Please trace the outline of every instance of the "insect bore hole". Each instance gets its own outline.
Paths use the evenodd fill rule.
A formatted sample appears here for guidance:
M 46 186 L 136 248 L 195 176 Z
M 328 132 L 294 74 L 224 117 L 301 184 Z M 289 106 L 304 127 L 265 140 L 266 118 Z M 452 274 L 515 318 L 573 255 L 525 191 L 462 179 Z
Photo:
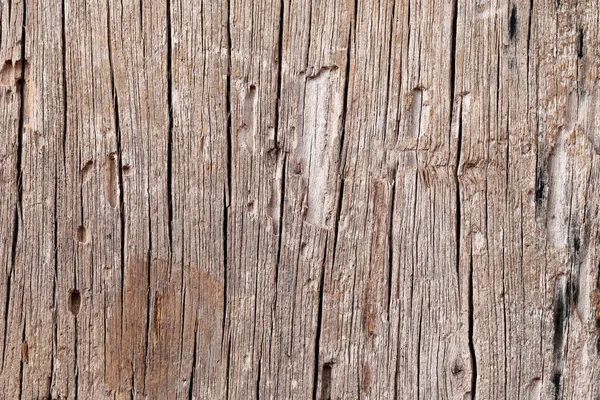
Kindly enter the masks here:
M 75 316 L 77 316 L 79 312 L 81 303 L 81 296 L 79 290 L 75 289 L 74 289 L 70 291 L 70 295 L 69 304 L 71 313 Z

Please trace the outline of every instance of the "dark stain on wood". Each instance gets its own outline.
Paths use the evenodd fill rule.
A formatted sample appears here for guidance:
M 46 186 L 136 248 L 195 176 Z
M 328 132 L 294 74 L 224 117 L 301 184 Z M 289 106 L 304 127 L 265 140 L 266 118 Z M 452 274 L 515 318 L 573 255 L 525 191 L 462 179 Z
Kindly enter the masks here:
M 223 300 L 223 283 L 196 265 L 187 265 L 183 266 L 186 297 L 183 296 L 181 280 L 150 282 L 148 274 L 156 271 L 167 271 L 170 266 L 167 260 L 151 259 L 149 266 L 147 256 L 131 257 L 124 274 L 123 303 L 117 295 L 114 299 L 116 310 L 122 309 L 123 314 L 113 313 L 107 324 L 107 352 L 112 353 L 106 357 L 112 364 L 122 366 L 107 372 L 107 385 L 117 393 L 126 393 L 131 390 L 143 390 L 147 393 L 162 395 L 173 392 L 177 379 L 181 351 L 193 351 L 193 348 L 183 350 L 173 344 L 178 343 L 183 328 L 182 311 L 185 306 L 185 316 L 189 315 L 198 334 L 198 347 L 202 349 L 203 343 L 221 336 L 221 319 Z
M 322 368 L 322 375 L 321 400 L 331 400 L 331 389 L 332 373 L 332 369 L 333 363 L 325 363 Z
M 596 284 L 596 289 L 600 289 L 600 262 L 599 262 L 597 267 Z M 599 237 L 600 239 L 600 236 Z
M 581 247 L 581 241 L 579 237 L 577 236 L 575 236 L 573 240 L 573 249 L 575 261 L 579 258 L 579 254 Z
M 541 207 L 543 203 L 546 196 L 546 180 L 545 173 L 539 170 L 536 176 L 535 197 L 536 207 Z
M 585 33 L 583 28 L 579 28 L 578 37 L 578 51 L 577 53 L 578 59 L 582 59 L 585 55 Z
M 567 284 L 564 289 L 560 288 L 560 284 L 557 288 L 554 299 L 553 319 L 554 323 L 554 342 L 555 350 L 560 345 L 561 347 L 564 340 L 563 334 L 564 336 L 565 323 L 569 316 L 569 308 L 568 306 L 569 302 L 570 290 L 568 289 L 569 285 Z
M 77 316 L 79 312 L 81 303 L 81 296 L 79 290 L 75 289 L 74 289 L 70 291 L 69 298 L 69 308 L 73 316 Z
M 85 226 L 82 225 L 78 227 L 77 232 L 77 238 L 78 242 L 84 244 L 88 242 L 88 237 L 87 230 Z
M 569 317 L 569 308 L 570 298 L 569 282 L 561 283 L 564 277 L 558 277 L 556 284 L 553 311 L 553 324 L 554 328 L 553 343 L 553 350 L 554 368 L 550 380 L 554 386 L 555 399 L 557 398 L 560 391 L 560 387 L 562 374 L 562 368 L 563 350 L 565 339 L 565 332 L 567 321 Z
M 509 37 L 511 41 L 513 41 L 517 33 L 517 10 L 516 5 L 513 5 L 511 11 L 509 21 Z
M 566 292 L 566 296 L 569 306 L 576 307 L 578 306 L 580 288 L 579 287 L 579 274 L 575 271 L 570 277 L 567 283 Z

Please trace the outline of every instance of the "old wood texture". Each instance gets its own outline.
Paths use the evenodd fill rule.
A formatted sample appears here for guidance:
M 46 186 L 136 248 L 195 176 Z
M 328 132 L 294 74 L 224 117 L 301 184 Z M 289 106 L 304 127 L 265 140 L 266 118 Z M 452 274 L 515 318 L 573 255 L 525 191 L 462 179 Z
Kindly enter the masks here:
M 0 399 L 600 399 L 600 8 L 595 0 L 370 0 L 366 1 L 144 0 L 0 0 Z

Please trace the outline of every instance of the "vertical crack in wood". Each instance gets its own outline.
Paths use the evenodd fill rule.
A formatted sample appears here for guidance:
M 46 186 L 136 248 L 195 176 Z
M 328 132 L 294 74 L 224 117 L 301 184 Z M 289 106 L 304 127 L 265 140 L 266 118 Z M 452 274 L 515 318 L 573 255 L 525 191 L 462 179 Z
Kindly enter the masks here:
M 66 154 L 67 132 L 67 84 L 66 61 L 66 0 L 61 0 L 61 37 L 62 55 L 62 89 L 63 111 L 63 126 L 62 139 L 63 161 L 63 167 L 66 168 Z M 58 175 L 56 175 L 56 179 L 58 180 Z
M 409 0 L 407 2 L 407 9 L 406 13 L 407 15 L 406 19 L 407 27 L 406 25 L 407 35 L 406 42 L 407 48 L 411 49 L 410 48 L 411 42 L 411 33 L 412 33 L 410 25 L 411 23 L 411 1 Z M 450 53 L 453 54 L 453 51 Z M 456 3 L 457 0 L 455 0 Z
M 79 379 L 78 372 L 79 374 L 78 361 L 78 350 L 77 352 L 78 344 L 78 320 L 76 316 L 75 315 L 74 322 L 75 326 L 74 333 L 74 370 L 75 381 L 74 386 L 75 394 L 74 398 L 78 400 L 78 396 L 79 384 L 78 386 Z M 54 373 L 52 373 L 53 377 Z M 54 362 L 51 363 L 54 364 Z
M 352 28 L 356 35 L 357 26 L 358 14 L 358 0 L 354 0 L 353 9 L 353 16 L 352 20 L 353 22 L 353 26 Z
M 598 306 L 596 306 L 595 313 L 594 312 L 595 320 L 595 327 L 597 332 L 596 345 L 596 350 L 599 356 L 600 356 L 600 314 L 598 311 Z M 599 260 L 597 267 L 596 277 L 595 282 L 595 293 L 600 293 L 600 262 Z
M 554 335 L 553 336 L 553 361 L 554 363 L 550 380 L 554 387 L 554 398 L 558 399 L 560 394 L 562 373 L 563 371 L 563 357 L 567 327 L 568 326 L 569 310 L 568 285 L 567 278 L 563 275 L 556 280 L 556 284 L 554 297 L 553 314 Z
M 17 242 L 18 230 L 18 212 L 16 207 L 15 212 L 13 228 L 13 240 L 11 252 L 11 263 L 10 270 L 6 278 L 6 294 L 4 304 L 4 321 L 3 344 L 2 353 L 1 366 L 0 370 L 4 370 L 8 331 L 7 329 L 8 325 L 8 312 L 10 304 L 11 292 L 11 283 L 13 271 L 15 267 L 15 259 Z
M 227 1 L 227 24 L 226 28 L 227 44 L 227 64 L 226 87 L 226 118 L 227 122 L 226 143 L 226 157 L 227 155 L 226 166 L 227 180 L 225 189 L 223 217 L 223 274 L 224 284 L 222 326 L 222 338 L 221 343 L 223 344 L 225 338 L 228 294 L 228 210 L 231 199 L 232 152 L 232 148 L 231 94 L 231 63 L 232 51 L 231 30 L 230 1 Z M 227 368 L 227 375 L 226 379 L 227 383 L 226 395 L 228 398 L 229 368 Z M 229 357 L 230 353 L 228 352 L 227 366 L 230 362 Z M 230 342 L 228 346 L 230 349 Z
M 194 329 L 194 346 L 192 358 L 192 366 L 190 376 L 188 396 L 188 400 L 192 400 L 196 397 L 193 396 L 194 378 L 196 368 L 197 350 L 197 329 Z
M 458 134 L 456 156 L 454 168 L 455 193 L 456 223 L 455 229 L 456 251 L 456 269 L 459 298 L 461 293 L 460 282 L 460 258 L 461 228 L 460 224 L 461 220 L 461 212 L 460 193 L 459 170 L 462 147 L 462 98 L 458 110 Z M 456 79 L 456 43 L 457 39 L 458 5 L 458 0 L 455 0 L 453 5 L 451 50 L 450 55 L 450 114 L 449 118 L 451 127 L 454 120 L 455 93 Z
M 284 13 L 284 0 L 280 0 L 280 5 L 279 29 L 278 36 L 278 57 L 277 82 L 276 99 L 274 128 L 275 134 L 275 147 L 279 149 L 281 148 L 279 141 L 279 125 L 281 93 L 282 81 L 282 59 L 283 37 Z
M 421 363 L 421 352 L 422 330 L 422 326 L 423 304 L 423 298 L 421 298 L 421 302 L 419 314 L 418 330 L 417 343 L 417 350 L 416 365 L 417 387 L 417 399 L 420 399 L 421 385 L 420 381 Z
M 260 357 L 258 361 L 257 374 L 256 388 L 254 389 L 256 390 L 255 395 L 255 399 L 258 400 L 260 399 L 260 391 L 261 375 L 261 371 L 262 357 Z
M 12 0 L 7 0 L 8 16 L 8 21 L 12 20 L 11 19 L 12 13 Z M 1 44 L 2 33 L 2 29 L 0 29 L 0 42 Z
M 351 51 L 353 35 L 353 30 L 351 27 L 348 34 L 347 51 L 345 75 L 343 94 L 342 119 L 340 136 L 338 160 L 338 170 L 339 186 L 334 225 L 331 265 L 332 269 L 335 265 L 335 261 L 339 230 L 339 225 L 344 193 L 344 180 L 345 158 L 343 153 L 346 128 L 346 123 L 348 108 L 348 103 L 349 87 L 351 64 Z M 321 279 L 319 291 L 319 305 L 317 317 L 317 328 L 315 342 L 315 358 L 313 390 L 313 400 L 317 400 L 318 384 L 318 379 L 320 360 L 320 343 L 323 320 L 324 286 L 326 262 L 324 260 L 321 273 Z M 355 9 L 357 0 L 355 0 Z
M 298 293 L 297 286 L 298 288 L 298 279 L 300 260 L 300 256 L 301 252 L 299 250 L 296 255 L 295 265 L 296 265 L 295 271 L 295 275 L 293 280 L 294 284 L 294 289 L 293 287 L 292 293 Z M 302 245 L 302 241 L 304 228 L 304 221 L 301 221 L 300 226 L 299 233 L 298 238 L 299 236 L 299 249 Z M 296 315 L 295 310 L 296 312 L 296 296 L 292 296 L 292 306 L 290 316 L 291 314 L 292 318 Z M 291 330 L 290 337 L 294 338 L 294 324 L 291 324 Z
M 103 377 L 107 377 L 107 347 L 108 349 L 107 342 L 107 318 L 102 318 L 103 337 L 102 346 L 103 350 L 103 354 L 102 367 L 103 365 L 102 373 Z M 106 296 L 102 296 L 102 306 L 105 311 L 107 309 L 106 300 Z
M 107 3 L 107 43 L 109 67 L 110 71 L 111 94 L 113 102 L 114 124 L 117 151 L 118 169 L 119 198 L 120 226 L 120 276 L 121 280 L 120 297 L 120 303 L 121 307 L 120 318 L 121 339 L 123 335 L 124 295 L 125 256 L 125 248 L 126 218 L 124 206 L 124 186 L 122 170 L 122 143 L 119 111 L 118 94 L 116 86 L 112 52 L 111 15 L 110 0 Z
M 511 9 L 509 21 L 509 39 L 511 42 L 514 40 L 517 33 L 517 9 L 515 4 L 513 4 Z
M 355 314 L 357 306 L 356 291 L 357 272 L 354 270 L 353 278 L 352 289 L 350 298 L 352 299 L 351 313 L 349 321 L 350 326 L 355 326 Z M 361 393 L 361 383 L 360 381 L 362 377 L 359 365 L 357 362 L 354 366 L 356 369 L 355 374 L 356 372 L 356 393 Z M 348 343 L 353 343 L 353 338 L 354 330 L 350 330 L 348 337 Z M 352 365 L 349 366 L 351 369 Z
M 578 52 L 577 50 L 578 59 L 582 59 L 584 57 L 585 53 L 585 33 L 584 28 L 580 27 L 578 30 L 578 48 L 577 46 Z
M 187 289 L 185 285 L 185 281 L 182 276 L 181 284 L 179 289 L 180 291 L 179 304 L 181 304 L 181 310 L 180 319 L 182 326 L 179 332 L 179 360 L 181 360 L 178 367 L 179 375 L 183 377 L 183 373 L 185 365 L 183 361 L 187 355 L 185 357 L 183 350 L 184 350 L 185 332 L 186 310 Z M 194 356 L 191 372 L 190 383 L 193 378 L 195 361 L 195 357 Z M 195 317 L 194 322 L 194 336 L 197 332 L 197 317 Z M 185 239 L 182 234 L 182 243 L 185 243 Z M 185 255 L 183 255 L 181 260 L 184 260 Z M 190 387 L 189 392 L 191 392 L 191 382 Z M 193 351 L 195 354 L 195 345 Z M 182 261 L 182 267 L 184 264 Z
M 561 351 L 561 358 L 555 369 L 561 372 L 558 376 L 558 383 L 555 388 L 557 399 L 560 389 L 560 377 L 564 368 L 564 359 L 569 359 L 569 341 L 568 339 L 570 327 L 570 317 L 572 312 L 578 313 L 577 309 L 579 298 L 579 281 L 580 277 L 579 272 L 580 267 L 579 261 L 581 246 L 581 240 L 579 236 L 579 232 L 578 223 L 571 214 L 573 209 L 573 196 L 571 195 L 569 199 L 569 212 L 568 221 L 569 230 L 568 234 L 569 252 L 569 270 L 564 287 L 564 301 L 563 308 L 566 310 L 563 325 L 563 332 L 564 351 Z M 585 226 L 585 212 L 583 223 Z M 585 205 L 589 204 L 586 200 Z
M 58 161 L 55 165 L 54 230 L 54 260 L 55 264 L 53 288 L 53 324 L 54 328 L 52 348 L 51 373 L 48 396 L 50 397 L 52 386 L 52 381 L 54 378 L 54 358 L 58 355 L 54 354 L 56 342 L 58 340 L 57 307 L 56 296 L 57 298 L 56 288 L 58 277 L 58 219 L 57 215 L 58 209 L 57 205 L 58 201 L 58 182 L 59 178 L 58 167 Z M 61 1 L 61 24 L 62 72 L 63 130 L 62 135 L 63 167 L 66 169 L 68 114 L 67 58 L 66 35 L 66 0 Z M 77 350 L 78 342 L 78 327 L 77 318 L 75 315 L 74 322 L 74 336 L 73 351 L 74 359 L 73 366 L 75 399 L 78 393 L 78 354 Z M 77 285 L 77 262 L 75 258 L 73 265 L 73 275 L 74 289 Z
M 228 207 L 229 209 L 228 200 L 228 195 L 225 187 L 223 210 L 222 236 L 223 250 L 223 302 L 222 325 L 222 329 L 221 346 L 223 345 L 225 337 L 226 329 L 227 305 L 228 276 L 228 254 L 227 256 L 228 248 Z
M 146 310 L 145 333 L 145 339 L 144 346 L 145 352 L 143 369 L 144 367 L 144 376 L 142 393 L 145 393 L 146 380 L 148 377 L 149 353 L 150 316 L 151 304 L 152 295 L 151 290 L 151 278 L 152 256 L 152 226 L 150 220 L 150 214 L 149 217 L 149 247 L 147 253 L 147 270 L 146 294 L 147 292 L 146 301 Z M 132 374 L 135 375 L 135 373 L 132 368 Z M 133 389 L 136 390 L 135 385 L 133 385 Z M 156 299 L 155 304 L 156 306 Z
M 143 0 L 139 0 L 138 12 L 139 14 L 139 26 L 140 32 L 144 32 L 144 28 L 143 11 L 144 3 L 143 5 Z M 142 46 L 142 49 L 144 57 L 145 59 L 145 46 Z
M 530 52 L 531 36 L 532 28 L 531 30 L 532 24 L 532 20 L 533 10 L 534 0 L 530 0 L 529 6 L 528 19 L 527 45 L 527 56 L 528 60 L 527 65 L 527 75 L 528 79 L 527 83 L 529 88 L 529 68 L 530 62 L 529 64 L 531 54 Z M 527 90 L 529 96 L 529 89 L 528 91 Z
M 392 65 L 392 60 L 393 52 L 392 50 L 394 34 L 395 12 L 395 2 L 393 2 L 392 7 L 390 19 L 390 34 L 388 42 L 388 52 L 386 81 L 386 85 L 387 89 L 386 92 L 384 116 L 383 120 L 386 124 L 388 120 L 389 108 L 389 102 L 390 94 L 392 87 L 391 83 Z M 387 138 L 387 129 L 384 128 L 384 143 Z
M 25 360 L 21 359 L 19 369 L 19 400 L 23 399 L 22 398 L 23 390 L 23 375 L 24 361 Z M 22 344 L 25 340 L 26 334 L 26 319 L 23 325 L 23 326 L 23 328 L 21 338 L 21 339 Z M 47 391 L 47 398 L 51 398 L 50 393 L 51 384 L 50 384 Z
M 228 270 L 229 266 L 228 261 L 228 218 L 229 206 L 231 202 L 232 184 L 232 130 L 231 107 L 231 87 L 232 53 L 231 24 L 231 0 L 227 0 L 227 8 L 226 13 L 227 23 L 226 27 L 227 45 L 227 63 L 226 86 L 226 118 L 227 122 L 226 143 L 226 152 L 227 158 L 226 162 L 227 184 L 225 190 L 225 194 L 223 216 L 223 282 L 223 306 L 221 347 L 223 347 L 224 340 L 226 335 L 226 321 L 228 309 Z M 228 341 L 226 367 L 226 400 L 229 399 L 230 369 L 231 357 L 231 340 L 228 334 Z
M 55 161 L 54 168 L 54 185 L 53 214 L 54 224 L 53 229 L 54 275 L 52 285 L 52 335 L 53 337 L 51 347 L 51 369 L 50 380 L 51 383 L 54 377 L 54 361 L 58 335 L 57 312 L 57 293 L 56 293 L 58 277 L 58 251 L 59 253 L 58 244 L 58 182 L 59 178 L 58 165 L 58 160 Z M 65 103 L 64 120 L 66 120 L 66 103 Z M 76 370 L 76 351 L 75 354 L 75 363 L 74 367 Z M 63 143 L 63 160 L 64 158 L 64 145 Z M 74 265 L 77 265 L 74 260 Z M 62 100 L 65 101 L 66 97 Z
M 223 345 L 226 329 L 227 303 L 228 278 L 227 274 L 228 268 L 228 259 L 227 255 L 228 247 L 228 214 L 227 193 L 224 193 L 223 216 L 222 232 L 223 240 L 223 284 L 223 288 L 224 292 L 223 299 L 222 327 L 222 332 L 221 345 Z
M 259 325 L 258 318 L 259 307 L 258 306 L 259 290 L 258 292 L 259 284 L 259 279 L 255 279 L 254 285 L 253 308 L 253 316 L 252 339 L 252 349 L 251 358 L 253 361 L 258 352 L 258 373 L 257 378 L 258 385 L 260 382 L 261 365 L 262 357 L 262 352 L 263 338 L 261 334 L 260 346 L 258 351 L 256 351 L 257 345 L 257 325 Z M 262 231 L 258 230 L 257 235 L 256 245 L 256 249 L 257 255 L 259 252 L 259 248 L 261 241 L 261 232 Z M 259 263 L 258 259 L 255 264 L 254 276 L 259 276 L 260 261 Z
M 471 399 L 475 400 L 476 396 L 477 372 L 477 362 L 476 355 L 473 338 L 474 334 L 474 321 L 473 284 L 473 264 L 472 253 L 469 258 L 469 277 L 468 300 L 469 307 L 468 328 L 469 344 L 469 348 L 471 363 Z
M 324 286 L 325 275 L 326 259 L 328 240 L 328 236 L 325 241 L 325 246 L 323 261 L 321 268 L 321 271 L 319 287 L 319 300 L 317 316 L 317 327 L 315 339 L 315 365 L 313 381 L 313 400 L 316 400 L 317 397 L 318 383 L 320 342 L 321 334 L 322 317 Z M 323 384 L 322 386 L 322 393 L 323 391 Z M 321 400 L 325 397 L 322 396 Z M 324 375 L 323 378 L 324 381 Z
M 231 355 L 231 340 L 232 339 L 228 338 L 227 358 L 226 359 L 226 400 L 229 400 L 229 395 L 230 379 L 230 375 Z
M 10 302 L 11 290 L 11 278 L 16 266 L 16 260 L 20 222 L 20 217 L 22 217 L 22 160 L 25 100 L 24 96 L 26 53 L 25 54 L 26 32 L 26 2 L 23 0 L 23 20 L 21 34 L 21 75 L 17 82 L 20 101 L 18 128 L 16 164 L 17 184 L 17 204 L 15 210 L 12 245 L 11 250 L 11 267 L 10 272 L 7 278 L 7 290 L 5 304 L 5 326 L 2 364 L 4 368 L 4 354 L 7 343 L 8 311 Z M 23 360 L 20 361 L 19 382 L 19 396 L 22 396 L 23 376 Z M 26 324 L 26 319 L 24 319 L 22 335 L 22 344 L 25 340 Z
M 168 224 L 169 256 L 169 278 L 174 264 L 173 256 L 174 249 L 173 246 L 173 218 L 174 214 L 173 207 L 173 139 L 174 120 L 173 109 L 173 55 L 173 37 L 171 6 L 171 0 L 166 0 L 166 23 L 167 45 L 167 96 L 168 118 L 168 132 L 167 155 L 167 178 Z M 190 388 L 189 392 L 191 397 L 193 388 L 192 387 L 194 373 L 196 362 L 196 337 L 197 333 L 195 329 L 194 335 L 195 339 L 193 354 Z M 181 285 L 183 288 L 185 276 L 182 270 L 181 279 Z M 185 320 L 183 318 L 181 330 L 183 334 Z M 186 308 L 184 302 L 182 302 L 182 308 Z M 181 237 L 181 243 L 185 243 Z M 182 260 L 184 259 L 182 249 Z M 179 343 L 182 347 L 183 341 Z
M 395 205 L 396 189 L 396 181 L 398 170 L 397 164 L 395 165 L 394 172 L 391 195 L 392 197 L 391 204 L 389 225 L 388 244 L 388 291 L 387 298 L 388 302 L 387 309 L 387 321 L 389 324 L 390 318 L 392 289 L 393 267 L 393 222 Z M 390 35 L 388 43 L 388 62 L 386 86 L 387 88 L 386 93 L 384 118 L 383 121 L 388 121 L 389 101 L 391 88 L 391 77 L 392 53 L 393 55 L 392 46 L 394 34 L 395 10 L 395 1 L 392 6 L 390 21 Z M 387 138 L 387 129 L 384 129 L 384 143 Z
M 168 214 L 169 221 L 168 224 L 168 231 L 170 258 L 172 258 L 173 248 L 173 216 L 172 171 L 172 154 L 173 134 L 174 118 L 173 120 L 172 85 L 172 36 L 171 13 L 171 0 L 166 0 L 166 18 L 167 40 L 167 97 L 168 119 L 168 133 L 167 156 L 167 180 Z M 170 269 L 173 261 L 171 260 L 169 267 Z
M 396 193 L 396 182 L 397 168 L 394 171 L 394 178 L 392 184 L 391 197 L 392 195 L 389 216 L 388 244 L 388 285 L 387 302 L 388 300 L 387 309 L 387 322 L 390 322 L 391 303 L 392 291 L 393 267 L 393 226 L 395 205 Z
M 538 112 L 533 114 L 536 119 L 536 123 L 534 132 L 535 158 L 535 190 L 534 194 L 535 212 L 536 220 L 539 206 L 543 197 L 544 185 L 543 180 L 538 178 L 541 174 L 539 170 L 538 161 L 538 144 L 539 122 Z M 530 48 L 531 44 L 532 22 L 534 0 L 530 0 L 528 15 L 527 49 L 527 86 L 529 89 L 531 81 L 530 67 L 533 60 Z M 531 104 L 530 94 L 530 90 L 527 90 L 527 104 Z M 537 109 L 537 96 L 535 99 L 535 109 Z M 487 231 L 487 225 L 486 227 L 486 233 Z
M 456 191 L 455 205 L 456 209 L 455 243 L 456 247 L 456 269 L 458 288 L 458 295 L 461 296 L 460 264 L 460 255 L 461 233 L 461 208 L 460 189 L 459 170 L 462 147 L 462 100 L 461 98 L 458 109 L 458 129 L 457 152 L 454 169 L 454 175 Z
M 19 95 L 19 115 L 17 135 L 16 164 L 16 172 L 17 200 L 14 213 L 14 219 L 12 231 L 12 236 L 10 265 L 10 269 L 6 279 L 6 293 L 4 309 L 4 332 L 1 365 L 3 370 L 4 368 L 7 339 L 8 316 L 11 296 L 11 279 L 16 266 L 16 260 L 20 222 L 20 216 L 22 216 L 22 159 L 23 139 L 24 117 L 24 107 L 25 63 L 25 46 L 26 6 L 24 0 L 23 5 L 23 20 L 21 34 L 21 73 L 20 78 L 17 82 L 17 91 Z M 11 14 L 12 7 L 9 1 L 9 18 Z M 0 44 L 1 42 L 1 33 L 0 35 Z
M 282 78 L 282 58 L 283 36 L 284 10 L 284 0 L 280 0 L 280 7 L 279 31 L 278 44 L 278 61 L 277 84 L 277 90 L 275 111 L 274 136 L 274 145 L 277 152 L 277 159 L 283 150 L 282 145 L 279 141 L 279 125 Z M 281 181 L 279 201 L 279 214 L 277 226 L 278 230 L 278 239 L 276 260 L 275 273 L 275 289 L 273 310 L 277 310 L 277 306 L 279 283 L 279 273 L 282 242 L 284 205 L 285 199 L 285 183 L 286 175 L 287 153 L 283 152 L 281 176 Z M 274 331 L 274 323 L 275 313 L 272 313 L 271 335 Z
M 286 174 L 287 158 L 287 154 L 284 153 L 282 163 L 282 165 L 280 195 L 278 231 L 278 240 L 276 260 L 275 277 L 275 284 L 274 305 L 273 309 L 277 311 L 277 304 L 279 284 L 279 274 L 281 251 L 282 245 L 283 223 L 284 206 L 285 198 L 285 182 Z M 272 325 L 272 332 L 274 330 Z
M 309 6 L 308 21 L 308 31 L 306 37 L 309 38 L 305 54 L 305 63 L 304 70 L 305 70 L 307 74 L 306 76 L 310 76 L 308 69 L 309 63 L 309 57 L 311 45 L 311 39 L 310 41 L 312 30 L 312 20 L 313 6 L 312 1 L 309 1 L 308 8 Z M 306 87 L 305 85 L 305 89 L 306 91 Z M 304 110 L 304 105 L 303 108 Z
M 457 81 L 456 74 L 456 49 L 458 33 L 458 11 L 459 1 L 455 0 L 453 6 L 452 37 L 451 41 L 450 66 L 450 126 L 456 117 L 458 122 L 457 145 L 454 174 L 456 195 L 455 201 L 456 215 L 456 225 L 455 229 L 456 243 L 456 268 L 459 297 L 461 283 L 460 279 L 461 243 L 461 210 L 461 198 L 460 181 L 459 177 L 462 152 L 462 97 L 455 117 L 454 113 L 454 107 Z M 471 399 L 476 399 L 477 371 L 477 362 L 474 341 L 474 313 L 473 292 L 474 288 L 473 273 L 473 263 L 472 254 L 469 255 L 468 284 L 468 343 L 471 366 L 471 386 L 470 391 Z
M 506 287 L 506 261 L 508 257 L 506 254 L 506 245 L 504 241 L 505 238 L 503 234 L 502 239 L 502 275 L 501 279 L 502 283 L 502 294 L 501 298 L 502 302 L 503 334 L 504 372 L 504 392 L 508 393 L 508 346 L 508 325 L 506 297 L 507 290 Z M 510 136 L 511 122 L 510 118 L 506 118 L 506 138 L 505 163 L 504 167 L 506 172 L 505 177 L 505 203 L 509 204 L 510 170 Z M 501 54 L 499 49 L 497 53 L 496 94 L 496 106 L 498 111 L 501 107 L 500 95 L 501 79 Z M 516 18 L 516 6 L 512 6 L 509 22 L 509 31 L 510 41 L 513 41 L 516 30 L 517 19 Z M 507 108 L 507 115 L 510 115 L 510 98 L 508 98 L 506 106 Z
M 20 215 L 22 218 L 22 200 L 23 196 L 22 183 L 22 176 L 23 178 L 22 167 L 23 139 L 24 129 L 24 111 L 25 105 L 24 90 L 25 82 L 24 78 L 26 61 L 25 63 L 26 28 L 26 2 L 23 2 L 23 15 L 21 55 L 21 76 L 19 86 L 18 88 L 21 102 L 20 104 L 18 128 L 16 169 L 17 177 L 17 207 L 15 210 L 15 234 L 13 237 L 12 260 L 12 267 L 14 268 L 16 260 L 17 236 L 18 238 Z
M 456 48 L 457 34 L 458 12 L 458 0 L 454 0 L 452 14 L 453 22 L 452 20 L 450 51 L 450 69 L 449 74 L 450 96 L 450 125 L 452 124 L 454 115 L 453 113 L 454 109 L 454 101 L 456 81 Z M 460 148 L 457 152 L 457 164 L 455 167 L 455 175 L 457 178 L 458 165 L 458 161 L 460 161 Z M 461 145 L 460 140 L 461 138 L 459 137 L 458 147 Z

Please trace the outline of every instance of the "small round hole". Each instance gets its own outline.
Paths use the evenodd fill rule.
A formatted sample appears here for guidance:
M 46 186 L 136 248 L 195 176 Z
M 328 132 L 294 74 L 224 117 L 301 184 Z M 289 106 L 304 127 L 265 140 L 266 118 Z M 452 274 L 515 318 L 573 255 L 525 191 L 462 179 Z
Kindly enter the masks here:
M 86 243 L 88 242 L 88 238 L 87 229 L 82 225 L 83 226 L 79 226 L 77 230 L 77 240 L 81 243 Z
M 76 289 L 74 289 L 70 291 L 70 295 L 69 304 L 71 313 L 75 316 L 77 316 L 79 312 L 81 303 L 81 297 L 80 292 Z

